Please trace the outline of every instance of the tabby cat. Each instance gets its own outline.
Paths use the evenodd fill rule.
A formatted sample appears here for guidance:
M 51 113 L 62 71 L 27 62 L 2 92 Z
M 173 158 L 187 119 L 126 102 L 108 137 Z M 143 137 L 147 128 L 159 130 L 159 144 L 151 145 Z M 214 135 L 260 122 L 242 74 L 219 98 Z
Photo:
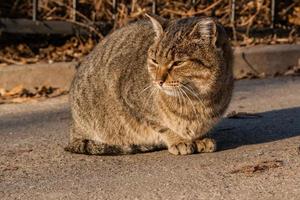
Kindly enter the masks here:
M 173 155 L 184 155 L 199 152 L 212 152 L 217 149 L 214 140 L 206 137 L 208 132 L 219 120 L 230 102 L 233 86 L 232 63 L 232 53 L 230 45 L 223 27 L 212 18 L 206 17 L 196 17 L 173 20 L 166 20 L 160 17 L 147 15 L 149 19 L 135 22 L 115 31 L 101 41 L 87 58 L 81 64 L 73 81 L 70 92 L 70 100 L 72 115 L 72 124 L 69 144 L 65 149 L 70 152 L 96 155 L 119 154 L 126 154 L 151 151 L 166 148 Z

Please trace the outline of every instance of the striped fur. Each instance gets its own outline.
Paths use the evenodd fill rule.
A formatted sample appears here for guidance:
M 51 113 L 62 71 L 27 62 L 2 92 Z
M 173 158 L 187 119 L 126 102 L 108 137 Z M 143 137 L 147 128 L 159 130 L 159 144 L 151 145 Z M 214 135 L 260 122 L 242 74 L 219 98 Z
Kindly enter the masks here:
M 207 134 L 219 120 L 230 102 L 233 85 L 232 68 L 232 55 L 230 46 L 224 30 L 214 19 L 205 17 L 196 17 L 170 21 L 149 16 L 150 20 L 142 20 L 126 26 L 114 32 L 105 38 L 81 64 L 73 81 L 70 91 L 70 101 L 73 123 L 70 133 L 70 141 L 66 150 L 71 152 L 97 155 L 126 154 L 151 151 L 163 148 L 168 148 L 169 152 L 176 155 L 183 155 L 198 152 L 210 152 L 215 150 L 215 141 L 205 138 Z
M 134 145 L 123 146 L 119 145 L 110 145 L 102 143 L 100 143 L 94 140 L 80 139 L 75 139 L 69 145 L 65 147 L 65 150 L 74 153 L 84 154 L 91 155 L 116 155 L 133 154 L 145 152 L 150 152 L 158 150 L 163 149 L 163 147 L 157 146 Z

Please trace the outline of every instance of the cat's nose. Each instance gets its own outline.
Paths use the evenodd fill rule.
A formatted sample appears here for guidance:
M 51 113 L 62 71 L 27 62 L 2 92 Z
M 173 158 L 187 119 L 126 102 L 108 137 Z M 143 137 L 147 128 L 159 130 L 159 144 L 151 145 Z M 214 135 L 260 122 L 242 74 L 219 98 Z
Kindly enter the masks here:
M 154 82 L 160 86 L 162 87 L 164 83 L 164 81 L 162 80 L 155 80 Z

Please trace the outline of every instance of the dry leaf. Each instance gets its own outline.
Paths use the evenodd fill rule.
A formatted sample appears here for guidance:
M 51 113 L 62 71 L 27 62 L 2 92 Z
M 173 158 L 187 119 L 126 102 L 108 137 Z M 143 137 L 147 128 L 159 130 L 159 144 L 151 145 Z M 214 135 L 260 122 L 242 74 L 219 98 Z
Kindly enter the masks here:
M 234 174 L 238 173 L 251 174 L 256 173 L 263 172 L 270 169 L 277 168 L 283 166 L 283 161 L 281 160 L 273 160 L 269 161 L 264 161 L 254 165 L 250 165 L 244 166 L 235 170 L 234 170 L 229 173 Z
M 15 87 L 5 94 L 5 96 L 13 96 L 21 93 L 23 90 L 24 89 L 22 85 L 19 85 Z
M 4 88 L 0 88 L 0 96 L 4 96 L 6 94 L 6 90 Z
M 42 86 L 43 87 L 35 87 L 34 89 L 30 89 L 22 88 L 24 87 L 20 85 L 18 86 L 13 88 L 12 90 L 8 91 L 5 90 L 0 88 L 0 104 L 7 103 L 14 103 L 33 102 L 37 101 L 37 99 L 48 98 L 56 97 L 62 95 L 66 94 L 69 92 L 68 91 L 58 88 Z

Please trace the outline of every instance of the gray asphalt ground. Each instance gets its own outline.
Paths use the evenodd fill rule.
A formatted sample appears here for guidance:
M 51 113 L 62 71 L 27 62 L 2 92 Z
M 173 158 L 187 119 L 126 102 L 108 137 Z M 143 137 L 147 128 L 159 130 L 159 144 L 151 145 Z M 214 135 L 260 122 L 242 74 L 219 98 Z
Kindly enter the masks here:
M 237 82 L 232 103 L 228 111 L 255 113 L 251 116 L 247 115 L 240 118 L 225 118 L 210 135 L 217 140 L 219 145 L 218 152 L 207 154 L 198 154 L 187 156 L 173 156 L 164 151 L 143 154 L 120 156 L 92 156 L 71 154 L 64 151 L 63 147 L 67 144 L 70 116 L 66 96 L 43 101 L 20 104 L 6 104 L 0 105 L 0 199 L 205 199 L 263 199 L 300 200 L 300 77 L 284 77 L 260 80 L 243 80 Z

